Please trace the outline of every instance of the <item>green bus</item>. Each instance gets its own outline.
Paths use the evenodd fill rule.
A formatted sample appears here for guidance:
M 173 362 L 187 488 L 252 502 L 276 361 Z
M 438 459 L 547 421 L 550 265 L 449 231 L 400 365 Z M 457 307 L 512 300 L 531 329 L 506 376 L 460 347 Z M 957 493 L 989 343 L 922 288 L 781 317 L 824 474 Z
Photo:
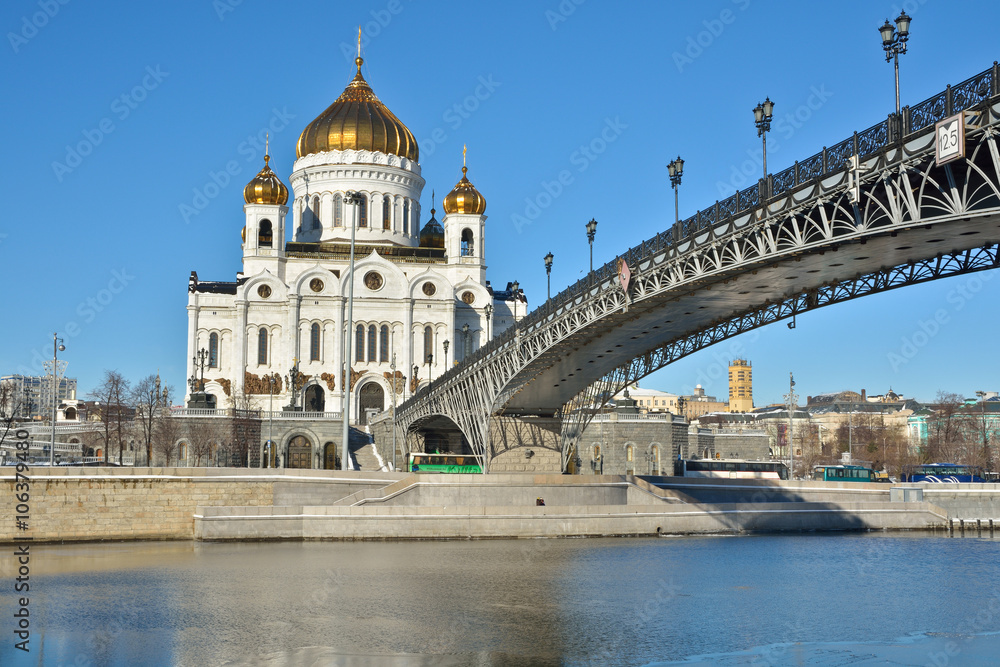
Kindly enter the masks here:
M 813 472 L 813 480 L 819 481 L 836 482 L 876 482 L 876 473 L 871 469 L 860 466 L 846 465 L 826 465 L 824 466 L 815 466 Z
M 415 453 L 409 453 L 407 472 L 438 473 L 482 473 L 482 469 L 479 456 L 469 454 Z

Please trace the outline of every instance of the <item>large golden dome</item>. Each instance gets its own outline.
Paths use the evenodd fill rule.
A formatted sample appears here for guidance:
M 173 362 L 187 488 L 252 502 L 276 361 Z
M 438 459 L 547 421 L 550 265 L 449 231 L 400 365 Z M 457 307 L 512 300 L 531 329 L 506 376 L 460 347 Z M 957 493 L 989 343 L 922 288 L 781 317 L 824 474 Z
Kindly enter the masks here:
M 449 194 L 443 199 L 443 208 L 446 214 L 475 214 L 480 215 L 484 213 L 486 206 L 485 199 L 467 178 L 467 167 L 463 166 L 462 171 L 462 178 Z
M 355 60 L 358 69 L 357 74 L 337 100 L 303 130 L 297 144 L 297 157 L 333 150 L 362 150 L 375 151 L 407 158 L 416 162 L 419 156 L 417 143 L 412 133 L 376 96 L 361 74 L 362 57 Z
M 287 188 L 270 168 L 268 164 L 270 155 L 264 154 L 265 165 L 262 169 L 244 188 L 244 198 L 247 204 L 275 204 L 286 205 L 288 198 L 288 192 Z

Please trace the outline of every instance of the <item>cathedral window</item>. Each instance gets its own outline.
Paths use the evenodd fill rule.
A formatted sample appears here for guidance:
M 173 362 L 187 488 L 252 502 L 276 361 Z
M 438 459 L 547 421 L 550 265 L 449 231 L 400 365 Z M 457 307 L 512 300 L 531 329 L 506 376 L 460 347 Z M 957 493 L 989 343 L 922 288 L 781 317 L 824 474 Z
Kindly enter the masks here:
M 334 227 L 343 227 L 343 197 L 338 193 L 334 198 Z
M 320 210 L 320 200 L 318 196 L 313 198 L 312 215 L 312 228 L 317 229 L 321 227 Z
M 356 328 L 356 345 L 355 362 L 364 362 L 364 325 L 359 324 Z
M 368 228 L 368 202 L 366 197 L 362 196 L 357 205 L 358 209 L 359 222 L 358 226 L 362 228 Z
M 258 243 L 258 247 L 272 247 L 272 223 L 267 219 L 262 219 L 259 224 Z
M 376 325 L 370 325 L 368 329 L 368 362 L 376 362 Z
M 474 256 L 474 240 L 472 231 L 467 228 L 462 230 L 461 241 L 461 256 Z
M 426 364 L 433 352 L 433 332 L 431 326 L 424 327 L 424 356 L 423 360 Z
M 263 365 L 267 364 L 268 356 L 268 332 L 266 328 L 260 328 L 258 335 L 258 364 Z
M 219 345 L 219 337 L 217 333 L 211 333 L 209 339 L 209 353 L 208 364 L 210 368 L 219 368 L 219 363 L 218 349 Z
M 410 205 L 408 200 L 405 200 L 403 206 L 402 230 L 404 234 L 409 234 L 409 223 Z
M 380 362 L 389 362 L 389 330 L 387 325 L 382 325 L 380 329 Z
M 383 205 L 382 225 L 384 230 L 389 230 L 392 228 L 391 223 L 391 203 L 389 197 L 385 196 L 382 201 Z
M 318 323 L 314 323 L 311 327 L 310 334 L 310 357 L 312 361 L 320 361 L 320 327 Z

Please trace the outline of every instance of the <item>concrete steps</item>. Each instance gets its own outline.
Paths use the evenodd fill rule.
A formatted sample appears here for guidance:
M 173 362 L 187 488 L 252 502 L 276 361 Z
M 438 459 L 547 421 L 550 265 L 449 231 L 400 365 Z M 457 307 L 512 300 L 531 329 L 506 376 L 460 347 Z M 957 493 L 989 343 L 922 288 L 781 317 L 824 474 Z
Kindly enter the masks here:
M 373 471 L 384 470 L 375 454 L 372 437 L 369 433 L 352 428 L 350 435 L 349 442 L 349 450 L 354 470 Z

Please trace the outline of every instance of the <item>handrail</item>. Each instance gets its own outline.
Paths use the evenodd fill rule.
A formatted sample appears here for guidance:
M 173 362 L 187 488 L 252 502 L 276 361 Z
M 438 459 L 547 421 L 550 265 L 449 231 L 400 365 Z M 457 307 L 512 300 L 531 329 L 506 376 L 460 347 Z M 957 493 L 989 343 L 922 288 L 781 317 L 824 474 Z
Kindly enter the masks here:
M 550 315 L 573 303 L 577 298 L 617 276 L 619 260 L 624 260 L 632 267 L 668 249 L 689 241 L 695 242 L 695 236 L 722 222 L 759 206 L 797 187 L 841 170 L 846 160 L 854 155 L 862 158 L 878 152 L 960 111 L 971 109 L 1000 94 L 1000 66 L 995 60 L 992 67 L 915 105 L 902 108 L 899 118 L 891 113 L 887 119 L 807 158 L 780 172 L 767 175 L 766 179 L 704 209 L 623 253 L 563 290 L 464 359 L 462 363 L 449 369 L 430 384 L 419 389 L 409 400 L 426 397 L 432 387 L 451 380 L 472 364 L 492 354 L 506 345 L 518 335 L 537 327 Z

